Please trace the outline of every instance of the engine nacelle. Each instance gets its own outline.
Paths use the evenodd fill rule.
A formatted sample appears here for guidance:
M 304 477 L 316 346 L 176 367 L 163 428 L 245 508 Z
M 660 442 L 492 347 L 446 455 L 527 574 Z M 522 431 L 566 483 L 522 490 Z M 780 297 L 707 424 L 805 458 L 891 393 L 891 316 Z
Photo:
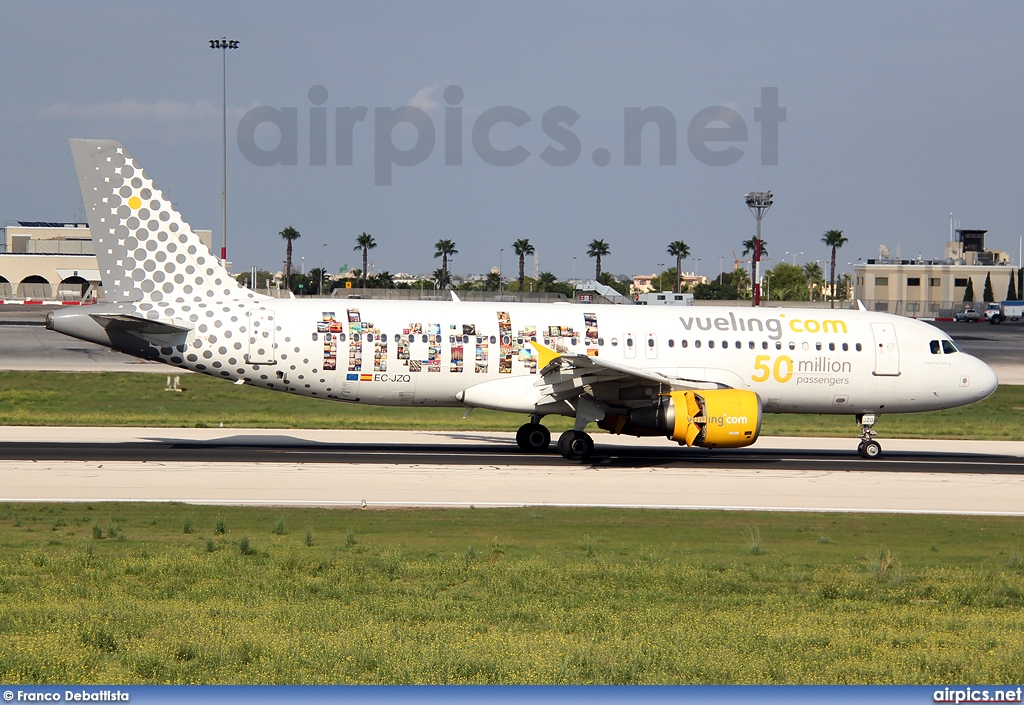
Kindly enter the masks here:
M 600 427 L 613 432 L 640 436 L 665 435 L 681 444 L 710 448 L 732 448 L 748 446 L 756 441 L 760 431 L 762 415 L 761 401 L 756 393 L 744 390 L 721 389 L 717 390 L 671 392 L 656 405 L 630 410 L 627 415 L 609 415 L 599 423 Z
M 724 389 L 718 390 L 675 392 L 670 393 L 675 413 L 671 438 L 688 446 L 698 446 L 707 448 L 724 447 L 736 448 L 750 445 L 756 441 L 761 428 L 762 410 L 760 399 L 756 393 L 744 390 Z

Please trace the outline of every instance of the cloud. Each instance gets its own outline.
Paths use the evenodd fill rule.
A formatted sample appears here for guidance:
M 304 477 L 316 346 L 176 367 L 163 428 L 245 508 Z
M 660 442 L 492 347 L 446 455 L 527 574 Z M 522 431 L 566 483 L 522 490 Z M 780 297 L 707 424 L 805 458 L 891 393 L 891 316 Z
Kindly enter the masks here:
M 416 107 L 428 112 L 438 109 L 441 104 L 435 99 L 434 95 L 441 89 L 444 84 L 438 83 L 419 90 L 407 103 L 408 106 Z
M 43 108 L 39 115 L 44 118 L 62 118 L 69 117 L 82 120 L 96 121 L 125 120 L 139 120 L 149 122 L 176 123 L 204 121 L 220 117 L 221 109 L 206 101 L 187 103 L 163 99 L 149 103 L 143 102 L 133 99 L 125 99 L 118 102 L 83 105 L 73 105 L 66 103 L 57 103 Z

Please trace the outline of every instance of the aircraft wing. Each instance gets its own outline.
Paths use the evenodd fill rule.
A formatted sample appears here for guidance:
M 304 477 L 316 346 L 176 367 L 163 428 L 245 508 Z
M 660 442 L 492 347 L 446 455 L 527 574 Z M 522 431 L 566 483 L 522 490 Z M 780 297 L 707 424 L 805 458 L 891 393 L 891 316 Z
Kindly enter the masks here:
M 555 402 L 574 399 L 584 393 L 586 388 L 600 383 L 613 382 L 628 384 L 664 385 L 673 390 L 685 390 L 730 388 L 728 384 L 702 379 L 682 377 L 605 360 L 593 356 L 574 354 L 563 354 L 534 341 L 532 345 L 538 353 L 540 372 L 536 387 L 548 387 L 546 401 Z

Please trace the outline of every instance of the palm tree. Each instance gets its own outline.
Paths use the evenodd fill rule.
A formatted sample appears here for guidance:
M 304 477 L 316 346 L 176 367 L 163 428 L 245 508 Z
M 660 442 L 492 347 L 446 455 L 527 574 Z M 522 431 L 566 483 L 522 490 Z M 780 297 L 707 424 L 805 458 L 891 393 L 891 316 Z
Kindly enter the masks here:
M 368 282 L 372 288 L 380 288 L 389 289 L 394 288 L 394 277 L 386 270 L 369 279 Z
M 525 256 L 535 254 L 535 247 L 530 243 L 528 239 L 519 239 L 513 243 L 513 250 L 519 257 L 519 292 L 523 291 L 524 287 L 525 271 L 524 272 L 525 262 Z
M 496 271 L 492 271 L 487 274 L 483 284 L 485 291 L 499 291 L 502 287 L 502 278 L 500 273 Z
M 809 300 L 813 302 L 813 293 L 816 287 L 820 290 L 820 286 L 823 282 L 823 273 L 818 262 L 811 262 L 803 265 L 803 272 L 805 280 L 807 281 Z
M 596 257 L 595 280 L 599 280 L 602 271 L 601 264 L 601 256 L 610 254 L 610 249 L 608 244 L 599 239 L 595 239 L 589 244 L 587 253 L 589 257 Z
M 839 248 L 848 241 L 841 230 L 829 230 L 822 236 L 822 242 L 831 248 L 830 301 L 830 308 L 834 308 L 835 290 L 836 253 Z
M 680 293 L 681 285 L 681 260 L 690 257 L 690 248 L 683 240 L 678 240 L 670 243 L 667 250 L 668 253 L 676 258 L 676 280 L 674 288 L 675 293 Z
M 758 261 L 768 254 L 766 242 L 763 238 L 760 241 L 760 251 L 757 257 L 751 259 L 751 287 L 756 283 L 754 280 L 756 274 L 755 270 L 756 264 L 755 259 Z M 755 237 L 742 242 L 744 248 L 742 254 L 745 255 L 751 254 L 752 255 L 757 254 L 757 238 Z
M 448 256 L 458 254 L 453 241 L 447 239 L 443 239 L 435 243 L 435 249 L 434 258 L 442 257 L 441 280 L 441 284 L 440 288 L 444 288 L 447 284 L 449 280 L 448 273 Z
M 286 255 L 285 278 L 285 286 L 290 289 L 291 283 L 292 258 L 293 246 L 293 241 L 301 237 L 301 234 L 290 225 L 278 233 L 281 237 L 287 240 Z
M 746 299 L 750 294 L 749 290 L 750 284 L 750 276 L 746 269 L 736 268 L 731 276 L 732 285 L 736 287 L 737 296 L 742 299 Z
M 538 290 L 542 292 L 546 292 L 557 283 L 557 279 L 553 273 L 549 272 L 541 272 L 538 277 Z
M 366 288 L 366 282 L 368 267 L 368 250 L 374 248 L 378 245 L 374 240 L 373 236 L 363 232 L 357 239 L 357 245 L 352 249 L 357 250 L 362 250 L 362 288 Z

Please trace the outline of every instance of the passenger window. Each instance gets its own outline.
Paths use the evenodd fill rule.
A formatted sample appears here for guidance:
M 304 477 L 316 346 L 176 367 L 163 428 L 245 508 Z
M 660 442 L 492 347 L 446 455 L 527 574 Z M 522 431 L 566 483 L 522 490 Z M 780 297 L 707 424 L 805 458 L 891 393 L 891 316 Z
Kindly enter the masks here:
M 700 340 L 696 340 L 694 344 L 695 348 L 700 348 L 701 346 L 701 342 Z
M 713 340 L 709 340 L 711 341 L 708 341 L 708 347 L 710 348 L 714 348 L 715 346 L 715 344 Z
M 352 337 L 352 341 L 355 342 L 360 342 L 361 338 L 360 334 L 353 334 Z
M 749 341 L 748 344 L 749 349 L 755 349 L 755 345 L 754 341 Z
M 741 341 L 735 341 L 735 347 L 736 349 L 740 349 L 742 348 L 742 344 Z
M 769 347 L 769 345 L 767 341 L 762 341 L 762 349 L 767 350 Z
M 792 342 L 792 340 L 789 344 L 789 350 L 793 351 L 794 350 L 796 349 L 795 342 Z
M 429 339 L 428 340 L 428 336 L 424 334 L 421 339 L 423 343 L 427 343 Z
M 611 340 L 611 344 L 613 347 L 617 347 L 618 345 L 618 339 L 616 338 L 612 338 Z
M 782 345 L 781 341 L 777 341 L 775 344 L 775 346 L 776 350 L 780 350 L 782 349 Z
M 931 354 L 941 354 L 941 348 L 940 344 L 938 340 L 933 340 L 929 342 L 930 350 Z
M 816 342 L 818 343 L 815 343 L 815 348 L 817 351 L 821 351 L 822 349 L 822 345 L 820 342 Z
M 632 347 L 633 345 L 633 339 L 631 338 L 627 338 L 625 342 L 627 347 Z
M 943 340 L 942 343 L 943 352 L 946 354 L 951 354 L 959 351 L 952 341 L 948 340 Z
M 314 342 L 318 341 L 318 334 L 314 332 L 312 335 L 312 339 Z
M 669 348 L 673 348 L 675 344 L 674 340 L 673 339 L 669 339 L 668 342 L 668 346 Z
M 338 338 L 340 342 L 345 342 L 347 337 L 345 333 L 338 334 Z
M 456 342 L 456 339 L 454 335 L 450 335 L 449 337 L 449 341 L 452 345 L 453 344 Z
M 653 348 L 654 346 L 654 339 L 652 338 L 648 338 L 647 343 L 647 344 L 649 348 Z
M 380 339 L 381 342 L 386 343 L 388 338 L 387 334 L 381 334 Z
M 844 342 L 842 345 L 842 349 L 845 353 L 846 352 L 850 349 L 849 348 L 848 344 Z
M 489 339 L 491 344 L 497 343 L 496 342 L 496 336 L 490 336 L 490 338 Z
M 829 350 L 831 351 L 835 351 L 835 344 L 833 343 L 829 343 Z
M 374 338 L 374 336 L 371 332 L 370 334 L 367 334 L 367 341 L 369 342 L 373 342 Z
M 604 339 L 600 337 L 597 340 L 598 347 L 599 346 L 603 346 L 604 344 Z
M 855 348 L 856 351 L 858 352 L 862 351 L 862 346 L 860 343 L 856 343 Z
M 680 342 L 680 346 L 683 348 L 687 348 L 688 346 L 688 340 L 684 339 L 683 338 Z

